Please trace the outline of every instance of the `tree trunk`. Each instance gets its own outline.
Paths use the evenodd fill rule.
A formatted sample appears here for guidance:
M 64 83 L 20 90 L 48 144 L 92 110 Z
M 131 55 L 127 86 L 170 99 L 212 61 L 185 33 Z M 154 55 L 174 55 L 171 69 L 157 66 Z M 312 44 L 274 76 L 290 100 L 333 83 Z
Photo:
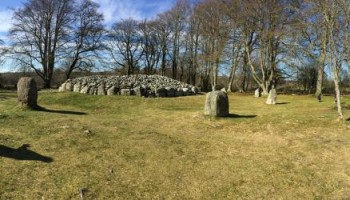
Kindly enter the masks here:
M 339 84 L 338 75 L 334 75 L 337 77 L 335 78 L 334 79 L 335 88 L 336 102 L 338 114 L 339 119 L 343 119 L 342 107 L 341 106 L 340 90 Z

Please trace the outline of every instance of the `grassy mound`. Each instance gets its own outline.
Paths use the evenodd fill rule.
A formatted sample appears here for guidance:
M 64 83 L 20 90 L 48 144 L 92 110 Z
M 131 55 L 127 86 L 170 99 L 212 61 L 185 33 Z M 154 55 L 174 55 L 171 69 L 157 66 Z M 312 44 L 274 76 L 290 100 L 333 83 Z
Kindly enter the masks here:
M 255 98 L 250 95 L 230 94 L 230 117 L 218 119 L 203 116 L 205 95 L 175 98 L 150 99 L 128 96 L 87 96 L 82 94 L 41 91 L 38 102 L 44 109 L 40 111 L 22 110 L 16 107 L 16 94 L 11 92 L 0 92 L 0 199 L 77 199 L 81 194 L 87 199 L 227 199 L 309 199 L 313 198 L 328 199 L 350 199 L 350 121 L 339 122 L 335 120 L 337 116 L 331 97 L 325 97 L 324 102 L 319 103 L 309 96 L 278 96 L 280 104 L 273 106 L 265 104 L 265 98 Z M 350 100 L 345 98 L 345 106 L 350 104 Z M 349 111 L 345 110 L 345 116 L 349 116 Z

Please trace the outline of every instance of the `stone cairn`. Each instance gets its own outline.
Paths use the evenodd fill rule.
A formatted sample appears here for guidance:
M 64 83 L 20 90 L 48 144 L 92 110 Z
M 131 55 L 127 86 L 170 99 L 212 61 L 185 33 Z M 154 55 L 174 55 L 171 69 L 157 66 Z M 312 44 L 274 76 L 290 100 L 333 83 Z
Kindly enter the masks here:
M 198 93 L 198 89 L 196 87 L 164 76 L 156 75 L 132 75 L 126 76 L 95 76 L 81 77 L 73 79 L 69 79 L 60 86 L 59 89 L 60 92 L 70 91 L 87 94 L 94 95 L 119 95 L 128 96 L 132 95 L 148 97 L 174 97 L 194 95 Z
M 36 83 L 34 79 L 30 77 L 24 77 L 20 78 L 17 84 L 17 89 L 18 101 L 21 106 L 29 107 L 30 108 L 35 109 L 38 107 L 37 102 L 37 98 L 38 96 Z
M 226 92 L 222 91 L 213 91 L 208 93 L 207 92 L 206 98 L 204 112 L 205 115 L 207 115 L 219 117 L 227 117 L 229 114 L 229 102 L 228 97 Z

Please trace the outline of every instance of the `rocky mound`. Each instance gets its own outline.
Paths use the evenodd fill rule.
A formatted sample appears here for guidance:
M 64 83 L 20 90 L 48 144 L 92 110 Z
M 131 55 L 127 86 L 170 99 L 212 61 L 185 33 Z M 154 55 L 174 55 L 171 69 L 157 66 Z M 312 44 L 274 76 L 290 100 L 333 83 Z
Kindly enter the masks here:
M 133 95 L 149 97 L 172 97 L 194 95 L 198 92 L 197 88 L 191 85 L 166 77 L 158 75 L 131 75 L 127 76 L 97 76 L 81 77 L 73 79 L 69 79 L 59 87 L 60 92 L 66 91 L 70 91 L 93 95 Z

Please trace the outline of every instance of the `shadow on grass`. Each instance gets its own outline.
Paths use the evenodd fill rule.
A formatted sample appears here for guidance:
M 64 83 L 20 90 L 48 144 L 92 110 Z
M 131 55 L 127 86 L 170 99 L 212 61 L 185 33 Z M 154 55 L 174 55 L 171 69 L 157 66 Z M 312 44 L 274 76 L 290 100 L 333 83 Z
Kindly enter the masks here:
M 254 118 L 258 115 L 242 115 L 234 114 L 230 113 L 228 116 L 228 118 Z
M 47 157 L 33 151 L 26 149 L 31 146 L 28 144 L 23 144 L 22 146 L 16 149 L 1 145 L 0 146 L 0 157 L 5 157 L 17 160 L 22 160 L 39 161 L 48 163 L 53 162 L 53 159 L 49 157 Z
M 280 103 L 276 103 L 276 105 L 283 105 L 290 104 L 290 102 L 278 102 Z
M 350 118 L 349 118 L 347 119 L 345 120 L 349 122 L 350 122 Z
M 72 111 L 60 110 L 53 110 L 49 109 L 39 106 L 33 110 L 44 112 L 53 113 L 63 114 L 78 115 L 87 115 L 87 113 L 83 112 Z

